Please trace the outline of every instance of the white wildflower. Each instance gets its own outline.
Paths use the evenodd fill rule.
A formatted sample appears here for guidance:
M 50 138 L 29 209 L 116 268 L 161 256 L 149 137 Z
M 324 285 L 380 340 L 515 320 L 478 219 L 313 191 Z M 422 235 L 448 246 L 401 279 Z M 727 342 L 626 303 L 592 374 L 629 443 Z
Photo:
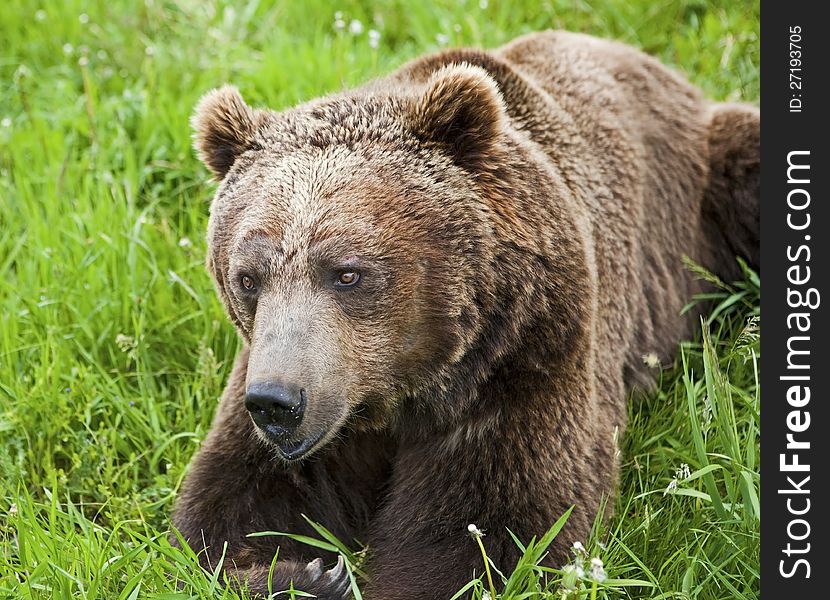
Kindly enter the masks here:
M 475 537 L 484 537 L 485 533 L 474 524 L 470 523 L 467 527 L 468 532 Z
M 336 18 L 334 22 L 334 29 L 339 32 L 340 31 L 344 30 L 346 26 L 346 24 L 344 20 L 340 18 Z
M 11 127 L 12 123 L 12 119 L 9 117 L 4 117 L 0 123 L 1 124 L 3 128 L 7 128 Z
M 479 8 L 482 10 L 484 10 L 488 8 L 488 0 L 479 0 Z
M 83 24 L 87 24 L 89 21 L 89 16 L 85 13 L 81 13 L 78 18 L 80 23 Z
M 573 564 L 567 564 L 562 569 L 563 574 L 561 584 L 562 588 L 568 591 L 573 591 L 577 589 L 577 586 L 579 577 L 576 568 Z
M 107 59 L 108 55 L 106 51 L 102 49 L 101 49 L 97 51 L 96 55 L 98 59 L 102 60 L 102 61 Z
M 67 55 L 71 55 L 73 53 L 74 49 L 73 45 L 70 43 L 65 43 L 62 47 L 63 52 Z
M 83 56 L 79 58 L 78 63 L 81 67 L 84 67 L 88 65 L 88 58 L 85 56 Z
M 660 367 L 660 362 L 659 358 L 656 353 L 650 352 L 642 356 L 643 363 L 648 367 L 652 369 L 656 369 Z
M 691 473 L 689 465 L 685 463 L 681 463 L 681 465 L 676 469 L 675 474 L 675 478 L 679 480 L 683 480 L 688 479 L 691 475 Z
M 673 478 L 670 482 L 666 489 L 665 489 L 663 494 L 664 496 L 672 492 L 677 488 L 678 484 L 677 478 Z
M 145 49 L 145 54 L 148 56 L 153 56 L 155 51 L 153 47 L 151 46 L 147 46 Z
M 121 351 L 127 353 L 133 350 L 136 346 L 136 341 L 134 337 L 119 333 L 115 339 L 116 344 Z
M 362 33 L 364 28 L 362 22 L 354 18 L 349 25 L 349 31 L 352 35 L 356 36 Z
M 572 550 L 577 554 L 587 554 L 586 550 L 583 544 L 579 541 L 575 541 L 572 545 Z
M 593 557 L 590 562 L 591 566 L 590 571 L 590 578 L 598 582 L 604 582 L 607 578 L 607 574 L 604 568 L 603 561 L 597 557 Z
M 440 33 L 436 35 L 436 41 L 440 46 L 444 46 L 448 44 L 450 38 L 446 35 Z
M 40 22 L 46 21 L 47 15 L 46 11 L 45 11 L 41 9 L 35 12 L 35 19 Z
M 374 29 L 370 29 L 367 34 L 369 40 L 369 44 L 372 49 L 377 49 L 379 45 L 379 41 L 381 36 L 380 32 Z
M 179 241 L 178 243 L 179 247 L 185 248 L 193 246 L 192 245 L 192 241 L 187 237 L 182 237 Z
M 8 514 L 11 516 L 16 516 L 18 513 L 18 509 L 16 504 L 12 504 L 9 508 Z

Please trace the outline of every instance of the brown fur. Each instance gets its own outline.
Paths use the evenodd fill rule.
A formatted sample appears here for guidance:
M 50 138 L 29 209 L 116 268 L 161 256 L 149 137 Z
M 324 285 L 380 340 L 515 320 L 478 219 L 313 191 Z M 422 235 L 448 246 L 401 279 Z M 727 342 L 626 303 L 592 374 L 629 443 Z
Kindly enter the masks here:
M 257 591 L 264 591 L 268 564 L 280 544 L 273 589 L 286 589 L 289 579 L 326 599 L 328 591 L 304 579 L 303 565 L 321 553 L 285 538 L 245 538 L 250 531 L 277 530 L 311 534 L 301 514 L 323 523 L 347 543 L 358 539 L 371 547 L 367 599 L 448 598 L 482 566 L 475 544 L 465 534 L 468 522 L 487 530 L 488 555 L 507 570 L 519 554 L 506 529 L 525 541 L 541 534 L 572 504 L 576 507 L 547 559 L 553 564 L 566 559 L 568 544 L 586 537 L 603 496 L 613 494 L 616 477 L 614 435 L 625 427 L 627 389 L 652 380 L 641 356 L 652 352 L 668 363 L 679 340 L 690 335 L 696 318 L 678 313 L 701 285 L 680 263 L 685 254 L 727 278 L 734 274 L 736 253 L 758 266 L 759 112 L 748 106 L 713 104 L 675 73 L 630 47 L 581 35 L 547 31 L 523 37 L 495 51 L 454 50 L 416 60 L 384 79 L 280 113 L 250 110 L 232 87 L 205 96 L 194 119 L 198 152 L 221 182 L 211 210 L 208 265 L 229 313 L 245 340 L 208 439 L 196 457 L 178 500 L 174 523 L 207 564 L 215 565 L 227 540 L 226 564 Z M 298 435 L 324 435 L 315 453 L 299 462 L 285 464 L 258 434 L 243 405 L 246 383 L 262 375 L 289 378 L 307 389 L 308 407 Z M 362 273 L 355 290 L 333 289 L 332 274 L 345 267 Z M 257 296 L 246 296 L 237 282 L 245 272 L 258 278 Z

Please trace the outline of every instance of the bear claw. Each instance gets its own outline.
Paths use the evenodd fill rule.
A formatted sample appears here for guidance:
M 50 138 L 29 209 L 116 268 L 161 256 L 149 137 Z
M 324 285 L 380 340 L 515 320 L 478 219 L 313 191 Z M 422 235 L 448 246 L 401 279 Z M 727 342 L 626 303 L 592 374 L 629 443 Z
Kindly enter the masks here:
M 326 586 L 327 591 L 331 594 L 331 599 L 344 600 L 351 598 L 351 581 L 342 556 L 339 556 L 336 566 L 324 572 L 319 580 L 320 584 Z
M 323 572 L 323 562 L 321 558 L 317 558 L 310 562 L 309 562 L 305 568 L 306 573 L 307 573 L 312 581 L 316 581 L 322 576 Z

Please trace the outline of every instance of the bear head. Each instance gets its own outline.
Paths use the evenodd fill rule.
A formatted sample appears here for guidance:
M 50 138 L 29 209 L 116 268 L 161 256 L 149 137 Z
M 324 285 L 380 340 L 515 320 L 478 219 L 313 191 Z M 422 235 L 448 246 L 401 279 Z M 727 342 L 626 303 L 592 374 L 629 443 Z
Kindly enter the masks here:
M 449 370 L 460 363 L 482 334 L 482 315 L 499 281 L 492 248 L 492 208 L 482 197 L 483 184 L 503 160 L 505 109 L 495 82 L 482 69 L 463 64 L 444 67 L 416 85 L 385 84 L 319 100 L 281 113 L 249 108 L 235 88 L 226 87 L 210 92 L 200 101 L 193 118 L 196 150 L 220 184 L 210 210 L 207 264 L 227 311 L 249 347 L 245 403 L 259 436 L 288 461 L 302 459 L 334 437 L 345 425 L 355 430 L 390 426 L 402 402 L 440 387 Z

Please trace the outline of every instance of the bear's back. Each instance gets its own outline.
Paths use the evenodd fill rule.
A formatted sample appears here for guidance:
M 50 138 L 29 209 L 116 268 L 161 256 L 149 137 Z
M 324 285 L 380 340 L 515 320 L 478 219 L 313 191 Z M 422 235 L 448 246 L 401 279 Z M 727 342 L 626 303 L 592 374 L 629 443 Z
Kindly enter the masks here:
M 561 31 L 547 31 L 523 36 L 496 50 L 455 49 L 417 59 L 390 75 L 380 85 L 407 86 L 425 83 L 432 74 L 448 64 L 466 63 L 483 68 L 495 80 L 503 97 L 512 135 L 541 151 L 550 160 L 547 166 L 590 215 L 592 234 L 590 253 L 594 258 L 599 293 L 597 335 L 599 346 L 622 353 L 627 384 L 652 381 L 640 357 L 654 352 L 664 361 L 671 360 L 678 340 L 690 334 L 693 318 L 679 318 L 680 309 L 702 288 L 681 263 L 686 254 L 705 265 L 710 260 L 701 228 L 701 204 L 708 181 L 708 103 L 695 87 L 651 57 L 631 47 L 585 35 Z M 607 408 L 619 412 L 618 405 Z
M 701 222 L 701 205 L 708 182 L 708 103 L 694 86 L 656 60 L 629 46 L 580 34 L 548 31 L 521 37 L 495 52 L 537 88 L 559 115 L 553 126 L 532 136 L 546 150 L 576 196 L 588 205 L 593 218 L 594 242 L 600 293 L 601 343 L 607 347 L 622 347 L 629 352 L 626 366 L 629 382 L 651 380 L 642 363 L 641 355 L 655 353 L 665 362 L 674 354 L 676 340 L 689 335 L 693 319 L 678 316 L 682 308 L 701 287 L 681 263 L 686 255 L 703 264 L 711 262 Z

